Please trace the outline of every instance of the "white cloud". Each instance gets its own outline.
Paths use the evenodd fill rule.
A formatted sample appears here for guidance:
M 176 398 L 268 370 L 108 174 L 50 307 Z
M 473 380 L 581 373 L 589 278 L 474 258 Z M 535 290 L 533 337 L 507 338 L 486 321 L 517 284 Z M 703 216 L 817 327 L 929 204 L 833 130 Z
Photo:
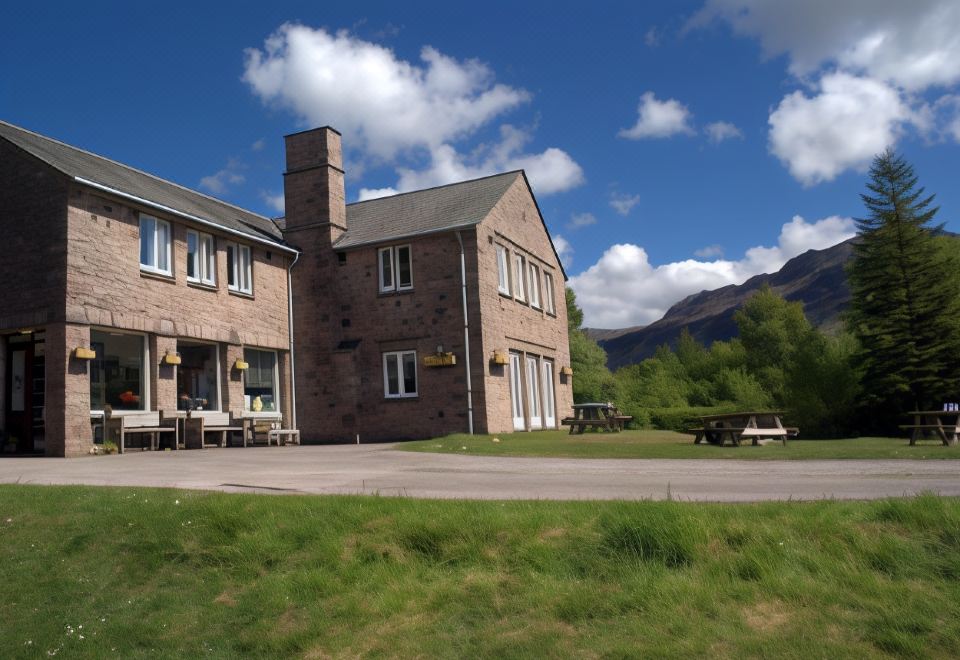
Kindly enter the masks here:
M 477 60 L 458 61 L 428 46 L 422 47 L 419 65 L 399 59 L 391 49 L 358 38 L 343 30 L 335 33 L 287 22 L 265 41 L 263 49 L 247 48 L 243 79 L 264 102 L 274 103 L 291 110 L 307 125 L 335 125 L 351 146 L 387 161 L 404 151 L 416 148 L 431 149 L 471 133 L 497 116 L 529 100 L 529 92 L 494 82 L 492 70 Z
M 737 126 L 732 123 L 724 121 L 716 121 L 705 126 L 705 131 L 711 143 L 718 144 L 726 140 L 736 138 L 743 139 L 743 133 Z
M 945 95 L 934 103 L 930 111 L 933 116 L 928 123 L 932 124 L 935 120 L 941 125 L 941 129 L 944 134 L 960 144 L 960 95 Z
M 691 135 L 695 132 L 690 125 L 691 115 L 688 108 L 675 99 L 670 99 L 663 101 L 657 100 L 653 92 L 648 91 L 642 95 L 638 108 L 638 118 L 636 123 L 633 127 L 619 131 L 618 136 L 629 139 L 664 138 L 679 134 Z
M 807 186 L 831 180 L 847 169 L 864 169 L 875 155 L 896 142 L 905 124 L 915 120 L 915 115 L 903 100 L 897 90 L 878 80 L 856 77 L 840 71 L 823 76 L 818 94 L 809 98 L 801 91 L 796 91 L 784 97 L 770 116 L 770 151 L 784 163 L 795 178 Z
M 245 167 L 242 163 L 235 159 L 229 159 L 226 166 L 214 174 L 203 177 L 199 183 L 200 187 L 216 195 L 221 195 L 227 192 L 230 187 L 244 183 L 245 179 L 244 175 L 240 171 Z
M 571 219 L 567 226 L 569 229 L 573 230 L 589 226 L 596 224 L 597 220 L 593 214 L 588 212 L 576 213 L 571 215 Z
M 261 191 L 260 196 L 270 209 L 280 214 L 283 214 L 285 210 L 285 197 L 283 193 L 274 194 L 265 191 Z
M 265 145 L 265 139 L 261 138 L 252 143 L 250 147 L 252 151 L 257 152 L 262 151 Z
M 657 28 L 654 26 L 648 29 L 644 35 L 644 42 L 647 47 L 651 48 L 655 48 L 660 45 L 661 39 L 661 35 Z
M 386 187 L 382 188 L 374 188 L 376 189 L 361 188 L 358 195 L 358 201 L 363 201 L 396 195 L 399 191 L 391 187 Z
M 694 251 L 694 256 L 704 259 L 722 257 L 724 252 L 723 247 L 718 244 L 713 244 Z
M 524 169 L 536 194 L 542 196 L 570 189 L 583 183 L 585 179 L 581 168 L 570 156 L 560 149 L 550 148 L 535 154 L 525 153 L 521 150 L 530 139 L 529 133 L 505 124 L 500 130 L 500 141 L 489 145 L 482 145 L 469 155 L 460 154 L 452 145 L 442 144 L 431 151 L 431 163 L 427 168 L 418 170 L 410 168 L 398 167 L 399 180 L 395 188 L 401 192 L 409 191 L 471 179 L 505 171 Z
M 766 55 L 770 57 L 788 54 L 790 72 L 802 78 L 815 73 L 820 67 L 834 65 L 843 69 L 894 83 L 908 90 L 921 90 L 933 85 L 950 85 L 960 82 L 960 5 L 956 0 L 913 0 L 906 2 L 887 0 L 742 0 L 707 0 L 705 7 L 688 23 L 688 28 L 700 27 L 716 19 L 728 22 L 736 33 L 758 38 Z
M 617 213 L 623 216 L 628 215 L 633 208 L 640 202 L 640 195 L 632 195 L 621 193 L 613 192 L 610 196 L 609 204 Z
M 569 265 L 573 260 L 573 246 L 560 234 L 552 236 L 552 242 L 561 261 L 565 267 L 569 267 Z
M 823 249 L 853 236 L 855 229 L 853 219 L 833 216 L 809 224 L 801 216 L 796 216 L 782 227 L 776 247 L 752 247 L 737 261 L 718 259 L 710 261 L 687 260 L 655 266 L 651 264 L 645 250 L 638 245 L 618 244 L 610 247 L 594 265 L 569 281 L 585 314 L 585 325 L 592 327 L 615 328 L 649 324 L 661 318 L 673 304 L 691 294 L 731 284 L 739 284 L 757 274 L 775 272 L 789 259 L 809 249 Z

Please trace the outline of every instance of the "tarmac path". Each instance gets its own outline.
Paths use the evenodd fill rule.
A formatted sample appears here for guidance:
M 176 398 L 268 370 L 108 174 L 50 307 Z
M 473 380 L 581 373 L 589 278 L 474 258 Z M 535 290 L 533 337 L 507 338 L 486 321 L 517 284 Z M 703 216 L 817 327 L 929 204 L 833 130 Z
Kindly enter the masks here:
M 834 499 L 871 499 L 928 492 L 960 497 L 960 460 L 815 460 L 753 461 L 681 459 L 596 459 L 489 457 L 397 451 L 389 444 L 267 447 L 154 452 L 129 452 L 123 455 L 63 459 L 31 457 L 0 458 L 0 483 L 167 487 L 238 492 L 322 494 L 372 494 L 432 498 L 578 500 L 637 499 L 667 499 L 706 501 L 742 501 Z

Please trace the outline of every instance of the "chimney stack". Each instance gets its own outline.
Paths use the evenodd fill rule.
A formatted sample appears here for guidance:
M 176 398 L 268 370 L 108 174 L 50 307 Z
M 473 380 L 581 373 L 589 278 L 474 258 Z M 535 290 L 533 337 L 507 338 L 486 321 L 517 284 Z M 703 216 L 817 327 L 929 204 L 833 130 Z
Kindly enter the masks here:
M 346 230 L 344 176 L 340 133 L 331 127 L 321 127 L 285 136 L 286 168 L 284 175 L 285 221 L 284 237 L 294 245 L 318 242 L 330 246 Z M 308 229 L 314 230 L 308 239 L 302 232 Z

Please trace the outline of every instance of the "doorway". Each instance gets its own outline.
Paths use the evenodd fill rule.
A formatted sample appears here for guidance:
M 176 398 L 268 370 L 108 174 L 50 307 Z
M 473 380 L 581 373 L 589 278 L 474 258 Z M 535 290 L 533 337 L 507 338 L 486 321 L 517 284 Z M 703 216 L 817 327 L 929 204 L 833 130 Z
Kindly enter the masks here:
M 45 447 L 45 361 L 43 333 L 25 333 L 7 337 L 7 365 L 4 376 L 6 385 L 4 406 L 5 432 L 6 437 L 2 449 L 4 453 L 30 454 L 43 452 Z

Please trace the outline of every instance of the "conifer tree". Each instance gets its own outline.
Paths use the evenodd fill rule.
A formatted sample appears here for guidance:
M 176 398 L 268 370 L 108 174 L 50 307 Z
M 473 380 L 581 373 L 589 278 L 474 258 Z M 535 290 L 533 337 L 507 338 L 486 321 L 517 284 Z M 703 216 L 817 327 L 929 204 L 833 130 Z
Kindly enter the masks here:
M 957 314 L 960 309 L 960 291 L 957 286 L 956 263 L 938 244 L 936 238 L 942 227 L 931 224 L 939 208 L 933 206 L 934 195 L 926 196 L 910 164 L 889 149 L 875 158 L 870 170 L 866 193 L 861 194 L 868 216 L 857 220 L 858 235 L 849 272 L 852 300 L 849 320 L 852 331 L 860 342 L 860 362 L 863 369 L 862 393 L 874 420 L 889 427 L 896 418 L 911 408 L 926 409 L 956 395 L 960 344 L 960 326 Z

